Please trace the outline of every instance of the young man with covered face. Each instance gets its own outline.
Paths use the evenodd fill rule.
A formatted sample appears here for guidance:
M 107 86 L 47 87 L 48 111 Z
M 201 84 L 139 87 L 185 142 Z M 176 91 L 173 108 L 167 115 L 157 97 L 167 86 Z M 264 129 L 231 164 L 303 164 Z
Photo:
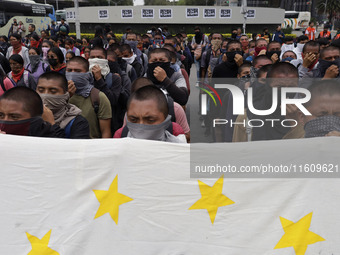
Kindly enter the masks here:
M 173 70 L 170 66 L 171 57 L 170 55 L 170 51 L 166 49 L 158 48 L 149 52 L 149 62 L 147 72 L 147 76 L 154 84 L 168 93 L 175 101 L 181 105 L 185 105 L 188 100 L 188 92 L 185 80 L 182 74 Z
M 0 98 L 0 133 L 29 136 L 44 137 L 57 137 L 61 138 L 65 137 L 64 131 L 59 126 L 55 124 L 54 118 L 52 113 L 48 108 L 44 107 L 40 96 L 33 90 L 29 88 L 19 86 L 21 87 L 15 87 L 6 91 Z
M 146 86 L 139 89 L 132 94 L 128 102 L 127 109 L 126 127 L 120 129 L 115 133 L 114 138 L 127 137 L 142 139 L 177 143 L 181 143 L 185 142 L 185 136 L 178 137 L 179 134 L 183 134 L 183 131 L 179 125 L 174 126 L 170 118 L 167 100 L 163 92 L 155 86 Z M 181 129 L 176 129 L 177 126 Z
M 138 42 L 136 33 L 131 32 L 126 34 L 126 40 L 124 40 L 124 44 L 128 44 L 129 45 L 136 56 L 137 61 L 143 66 L 143 71 L 142 73 L 144 74 L 147 68 L 147 56 L 142 51 L 137 48 Z
M 336 47 L 332 46 L 330 46 L 326 48 L 321 50 L 319 62 L 317 68 L 316 68 L 310 72 L 305 73 L 303 77 L 304 78 L 317 78 L 328 79 L 337 78 L 339 77 L 340 59 L 340 49 Z M 310 86 L 310 83 L 304 83 L 304 87 L 306 87 Z
M 273 88 L 278 88 L 278 95 L 280 95 L 281 88 L 286 87 L 298 87 L 298 71 L 296 67 L 289 63 L 285 62 L 280 62 L 274 64 L 271 68 L 267 74 L 266 84 L 255 89 L 252 101 L 255 109 L 266 110 L 271 108 L 273 103 L 272 101 L 273 95 Z M 278 96 L 278 106 L 272 114 L 264 116 L 259 116 L 252 113 L 248 112 L 247 113 L 249 119 L 262 119 L 265 124 L 261 127 L 256 127 L 252 128 L 252 141 L 263 140 L 269 140 L 282 139 L 291 129 L 290 127 L 286 127 L 280 124 L 283 119 L 297 119 L 296 112 L 294 111 L 287 111 L 287 116 L 281 116 L 281 110 L 280 106 L 281 100 L 280 96 Z M 266 121 L 263 119 L 277 119 L 273 123 L 270 121 Z M 290 95 L 291 97 L 296 95 Z
M 243 55 L 242 46 L 240 42 L 238 41 L 230 41 L 227 45 L 227 51 L 224 56 L 223 61 L 224 62 L 220 64 L 215 67 L 213 73 L 212 77 L 215 78 L 236 78 L 238 73 L 238 69 L 243 63 Z
M 299 112 L 300 122 L 304 128 L 305 133 L 304 136 L 306 138 L 328 136 L 340 136 L 340 87 L 339 81 L 333 80 L 325 80 L 320 82 L 316 82 L 308 88 L 311 94 L 311 99 L 303 105 L 312 115 L 309 116 Z
M 220 56 L 221 56 L 221 47 L 223 40 L 222 41 L 223 38 L 221 34 L 217 33 L 212 33 L 211 36 L 211 49 L 204 51 L 201 58 L 201 78 L 203 79 L 209 77 L 211 77 L 214 69 L 218 64 Z
M 94 88 L 92 75 L 89 71 L 89 64 L 87 60 L 81 57 L 77 56 L 69 60 L 67 64 L 66 71 L 66 77 L 68 81 L 73 81 L 76 88 L 75 95 L 72 96 L 69 102 L 75 105 L 82 110 L 82 116 L 86 118 L 89 123 L 90 129 L 90 134 L 91 138 L 107 138 L 111 137 L 111 122 L 112 114 L 110 102 L 104 93 L 100 92 L 98 89 Z
M 49 108 L 52 112 L 54 117 L 55 123 L 61 127 L 65 132 L 65 138 L 78 139 L 89 139 L 89 126 L 88 122 L 85 118 L 81 116 L 81 110 L 77 107 L 75 105 L 69 104 L 69 100 L 70 96 L 68 92 L 68 82 L 63 74 L 55 72 L 48 72 L 43 74 L 39 77 L 36 91 L 42 99 L 45 106 Z

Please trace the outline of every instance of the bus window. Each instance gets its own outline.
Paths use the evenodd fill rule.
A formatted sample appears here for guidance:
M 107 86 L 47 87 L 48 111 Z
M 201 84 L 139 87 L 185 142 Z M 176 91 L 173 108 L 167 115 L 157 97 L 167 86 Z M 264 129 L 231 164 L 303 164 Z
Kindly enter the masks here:
M 299 17 L 299 13 L 285 13 L 285 18 L 298 18 Z

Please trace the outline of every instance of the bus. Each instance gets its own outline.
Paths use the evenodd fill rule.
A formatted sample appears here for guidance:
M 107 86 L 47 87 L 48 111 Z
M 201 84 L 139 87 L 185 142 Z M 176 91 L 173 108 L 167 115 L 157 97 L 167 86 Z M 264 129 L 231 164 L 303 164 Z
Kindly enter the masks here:
M 28 32 L 28 28 L 29 24 L 34 24 L 36 28 L 36 31 L 39 35 L 41 30 L 47 29 L 52 20 L 56 21 L 55 15 L 55 11 L 53 6 L 48 4 L 42 4 L 36 3 L 31 0 L 0 0 L 0 35 L 4 35 L 8 36 L 8 34 L 14 19 L 18 20 L 16 22 L 22 21 L 26 29 L 26 35 Z
M 305 29 L 308 27 L 311 17 L 311 13 L 309 12 L 304 12 L 290 11 L 286 11 L 285 14 L 284 22 L 282 24 L 282 28 L 292 27 L 294 30 Z

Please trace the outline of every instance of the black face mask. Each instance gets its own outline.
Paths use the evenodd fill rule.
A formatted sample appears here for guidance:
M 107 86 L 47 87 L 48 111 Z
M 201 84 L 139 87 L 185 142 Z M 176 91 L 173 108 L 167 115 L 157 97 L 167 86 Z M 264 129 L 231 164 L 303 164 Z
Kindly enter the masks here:
M 0 121 L 0 130 L 6 132 L 6 134 L 18 135 L 22 135 L 25 136 L 29 135 L 29 131 L 32 123 L 33 122 L 38 118 L 36 117 L 34 118 L 27 119 L 16 121 Z
M 232 36 L 230 36 L 234 39 L 236 39 L 237 35 L 237 33 L 232 33 Z
M 148 66 L 147 72 L 147 76 L 152 82 L 156 84 L 160 84 L 160 82 L 155 78 L 154 73 L 154 69 L 159 66 L 160 67 L 166 72 L 168 78 L 169 76 L 169 79 L 174 72 L 174 70 L 170 68 L 170 62 L 155 62 L 153 63 L 149 63 Z
M 279 59 L 281 55 L 281 51 L 272 51 L 268 52 L 267 50 L 266 55 L 270 58 L 276 53 L 278 56 Z
M 49 64 L 53 67 L 57 66 L 58 62 L 57 59 L 53 59 L 52 58 L 48 59 Z
M 234 59 L 236 54 L 238 54 L 242 56 L 243 56 L 243 52 L 241 51 L 234 51 L 232 52 L 226 52 L 227 60 L 228 62 L 235 63 L 235 60 Z
M 321 59 L 319 59 L 319 67 L 321 75 L 322 78 L 324 76 L 327 69 L 332 65 L 337 65 L 340 69 L 340 58 L 337 59 L 333 61 L 328 61 Z
M 143 48 L 148 48 L 150 45 L 150 43 L 143 43 Z
M 116 73 L 121 74 L 121 70 L 119 64 L 117 62 L 109 61 L 108 62 L 108 63 L 110 70 L 111 73 Z

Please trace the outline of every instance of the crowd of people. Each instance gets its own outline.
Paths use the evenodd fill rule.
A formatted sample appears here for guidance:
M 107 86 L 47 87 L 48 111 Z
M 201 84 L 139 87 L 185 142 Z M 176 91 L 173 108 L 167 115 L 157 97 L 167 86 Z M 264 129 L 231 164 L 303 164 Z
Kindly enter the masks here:
M 338 35 L 332 40 L 325 28 L 315 40 L 315 30 L 307 29 L 305 34 L 295 39 L 284 35 L 279 25 L 272 36 L 265 27 L 262 34 L 253 34 L 251 39 L 239 29 L 233 29 L 231 38 L 224 38 L 221 33 L 203 34 L 198 26 L 194 28 L 195 35 L 190 42 L 186 32 L 171 34 L 166 27 L 159 29 L 153 28 L 144 34 L 135 33 L 129 27 L 121 39 L 117 38 L 109 25 L 96 26 L 94 39 L 83 38 L 79 39 L 69 35 L 69 26 L 64 21 L 58 27 L 53 24 L 38 36 L 32 23 L 28 28 L 29 35 L 24 35 L 17 25 L 11 27 L 10 36 L 0 35 L 0 133 L 46 137 L 73 138 L 87 139 L 92 138 L 117 138 L 126 137 L 173 142 L 177 143 L 190 142 L 190 129 L 186 113 L 190 90 L 189 75 L 197 76 L 196 86 L 205 87 L 207 83 L 213 86 L 214 78 L 234 78 L 239 80 L 237 84 L 243 91 L 246 99 L 249 86 L 253 88 L 254 105 L 260 109 L 271 108 L 271 88 L 298 87 L 310 88 L 312 99 L 305 105 L 314 115 L 306 117 L 302 115 L 296 107 L 290 106 L 287 110 L 287 116 L 280 116 L 276 110 L 270 117 L 296 119 L 299 124 L 294 128 L 266 125 L 261 128 L 235 127 L 227 126 L 219 130 L 211 128 L 212 114 L 200 118 L 208 136 L 213 129 L 214 140 L 224 142 L 310 137 L 340 134 L 340 101 L 336 99 L 340 94 L 336 81 L 339 77 L 340 59 L 340 40 Z M 234 115 L 232 109 L 232 95 L 227 92 L 223 94 L 223 109 L 218 113 L 220 116 L 240 121 L 261 118 L 251 113 L 246 104 L 244 115 Z M 321 82 L 314 83 L 306 78 L 320 78 Z M 196 67 L 196 73 L 191 73 L 193 63 Z

